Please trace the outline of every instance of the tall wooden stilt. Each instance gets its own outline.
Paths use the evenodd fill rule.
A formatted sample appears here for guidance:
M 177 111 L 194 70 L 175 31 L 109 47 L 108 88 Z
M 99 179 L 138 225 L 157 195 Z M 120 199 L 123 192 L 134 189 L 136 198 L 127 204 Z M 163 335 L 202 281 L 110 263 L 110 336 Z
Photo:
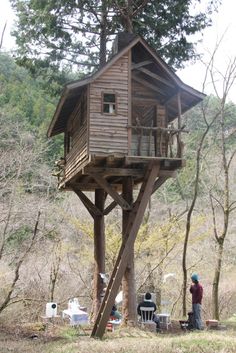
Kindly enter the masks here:
M 103 214 L 105 199 L 105 193 L 103 189 L 95 189 L 95 205 L 102 213 L 94 216 L 94 254 L 95 266 L 94 270 L 93 293 L 93 310 L 92 319 L 95 319 L 99 310 L 101 304 L 102 298 L 102 294 L 104 286 L 100 273 L 105 273 L 105 239 L 104 218 Z
M 135 323 L 137 315 L 136 314 L 136 310 L 137 306 L 135 298 L 136 298 L 135 276 L 134 261 L 134 245 L 130 250 L 129 257 L 127 265 L 122 281 L 123 300 L 122 305 L 122 310 L 123 322 L 126 324 Z M 123 179 L 123 198 L 128 202 L 131 206 L 133 202 L 133 182 L 132 177 L 127 177 Z M 130 214 L 130 210 L 123 210 L 123 218 L 122 229 L 123 241 L 125 241 L 125 237 L 127 236 L 126 231 L 129 219 Z
M 153 164 L 151 163 L 148 167 L 147 172 L 145 177 L 137 199 L 133 206 L 132 210 L 130 213 L 128 224 L 126 230 L 126 234 L 125 239 L 122 243 L 116 262 L 115 266 L 112 273 L 103 301 L 98 313 L 92 332 L 91 336 L 94 337 L 102 338 L 111 312 L 112 306 L 113 305 L 123 276 L 126 268 L 130 252 L 133 246 L 140 226 L 142 222 L 143 217 L 147 204 L 152 193 L 154 184 L 160 168 L 159 164 Z

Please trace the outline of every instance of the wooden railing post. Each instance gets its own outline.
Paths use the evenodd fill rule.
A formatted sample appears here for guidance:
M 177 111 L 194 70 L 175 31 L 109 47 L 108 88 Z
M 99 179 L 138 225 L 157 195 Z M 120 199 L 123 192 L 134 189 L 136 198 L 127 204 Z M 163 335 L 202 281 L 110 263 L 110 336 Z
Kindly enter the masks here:
M 182 150 L 181 133 L 181 121 L 182 115 L 181 98 L 181 92 L 179 91 L 177 96 L 178 112 L 178 131 L 179 129 L 177 136 L 177 156 L 178 158 L 182 158 Z

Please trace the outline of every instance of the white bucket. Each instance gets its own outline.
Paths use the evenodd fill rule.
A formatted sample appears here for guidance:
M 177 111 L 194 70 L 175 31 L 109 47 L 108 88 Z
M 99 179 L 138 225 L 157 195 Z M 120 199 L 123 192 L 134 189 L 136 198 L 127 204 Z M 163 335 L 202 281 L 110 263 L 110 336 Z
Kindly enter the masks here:
M 57 303 L 51 302 L 50 302 L 46 304 L 46 317 L 49 318 L 56 317 L 57 315 Z

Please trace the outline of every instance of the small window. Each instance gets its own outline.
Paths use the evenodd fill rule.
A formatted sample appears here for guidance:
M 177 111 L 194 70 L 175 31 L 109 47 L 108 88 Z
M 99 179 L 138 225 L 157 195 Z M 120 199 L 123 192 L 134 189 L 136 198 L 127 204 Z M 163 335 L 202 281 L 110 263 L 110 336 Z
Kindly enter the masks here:
M 103 101 L 102 105 L 103 113 L 110 114 L 116 115 L 116 95 L 112 93 L 103 93 Z

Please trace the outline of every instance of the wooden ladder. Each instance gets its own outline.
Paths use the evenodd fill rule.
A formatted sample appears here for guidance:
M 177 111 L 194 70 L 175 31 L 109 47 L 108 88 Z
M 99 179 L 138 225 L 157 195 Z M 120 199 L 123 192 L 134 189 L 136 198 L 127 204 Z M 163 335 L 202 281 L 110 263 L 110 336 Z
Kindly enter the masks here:
M 117 293 L 123 276 L 127 265 L 129 253 L 133 246 L 140 226 L 142 222 L 143 216 L 148 202 L 151 195 L 153 191 L 154 184 L 158 174 L 160 166 L 158 163 L 151 163 L 148 167 L 143 183 L 140 189 L 139 194 L 136 200 L 130 213 L 126 231 L 126 235 L 121 245 L 117 259 L 102 303 L 99 310 L 91 335 L 91 337 L 102 338 L 105 331 L 106 325 L 110 315 L 112 307 L 114 304 Z

